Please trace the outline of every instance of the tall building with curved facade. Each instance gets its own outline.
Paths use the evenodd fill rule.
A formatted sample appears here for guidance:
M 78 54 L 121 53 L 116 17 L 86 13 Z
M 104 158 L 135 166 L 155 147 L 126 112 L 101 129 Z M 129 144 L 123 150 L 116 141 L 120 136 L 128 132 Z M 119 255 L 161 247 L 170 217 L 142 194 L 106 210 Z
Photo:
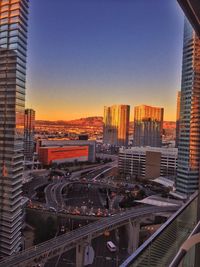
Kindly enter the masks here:
M 180 119 L 180 123 L 178 153 L 178 164 L 176 184 L 177 191 L 186 195 L 189 195 L 198 189 L 199 183 L 200 169 L 200 40 L 195 33 L 192 27 L 185 18 L 184 29 L 184 43 L 183 50 L 182 73 L 181 96 Z
M 24 123 L 25 90 L 26 72 L 27 31 L 28 12 L 29 0 L 0 0 L 0 254 L 9 255 L 21 250 L 23 242 L 21 233 L 22 223 L 22 185 L 23 163 L 23 145 Z

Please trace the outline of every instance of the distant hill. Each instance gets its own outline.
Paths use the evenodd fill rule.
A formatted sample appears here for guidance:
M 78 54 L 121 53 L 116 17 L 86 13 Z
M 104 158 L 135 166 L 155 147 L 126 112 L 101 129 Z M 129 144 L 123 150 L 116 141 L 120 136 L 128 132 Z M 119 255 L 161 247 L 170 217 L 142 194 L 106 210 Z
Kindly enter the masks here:
M 70 125 L 79 125 L 88 126 L 92 125 L 99 126 L 99 127 L 103 125 L 103 119 L 104 118 L 100 117 L 96 116 L 98 117 L 92 117 L 82 118 L 75 120 L 67 121 L 67 124 Z
M 82 118 L 74 120 L 66 121 L 61 120 L 57 121 L 38 120 L 36 120 L 36 126 L 45 125 L 66 125 L 71 126 L 69 125 L 76 126 L 90 126 L 92 125 L 98 127 L 102 127 L 103 123 L 103 118 L 99 116 L 95 116 L 97 117 L 92 117 Z
M 54 121 L 40 120 L 36 120 L 36 126 L 47 125 L 54 125 L 79 126 L 91 126 L 102 127 L 103 125 L 103 117 L 97 116 L 93 117 L 81 118 L 79 119 L 66 121 L 62 120 Z M 176 122 L 172 121 L 164 121 L 163 126 L 164 129 L 175 129 L 176 127 Z M 134 127 L 133 126 L 133 121 L 131 121 L 130 124 L 130 128 Z

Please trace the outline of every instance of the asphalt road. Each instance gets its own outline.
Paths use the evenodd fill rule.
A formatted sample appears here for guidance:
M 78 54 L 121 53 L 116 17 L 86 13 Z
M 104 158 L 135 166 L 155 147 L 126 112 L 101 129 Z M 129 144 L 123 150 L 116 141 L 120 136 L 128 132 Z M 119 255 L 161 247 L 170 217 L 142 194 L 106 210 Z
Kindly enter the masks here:
M 55 192 L 56 188 L 60 185 L 57 183 L 52 183 L 48 185 L 45 189 L 45 194 L 46 204 L 48 208 L 51 207 L 55 208 L 56 210 L 58 205 L 55 197 Z
M 119 244 L 117 240 L 115 231 L 111 231 L 109 236 L 107 237 L 103 235 L 99 237 L 92 240 L 92 244 L 91 244 L 95 252 L 95 256 L 93 264 L 89 265 L 91 267 L 114 267 L 118 266 L 129 256 L 127 252 L 128 243 L 127 242 L 128 238 L 127 237 L 127 233 L 125 227 L 121 227 L 118 232 L 119 238 Z M 75 249 L 73 249 L 63 254 L 60 258 L 56 257 L 47 262 L 44 266 L 47 267 L 63 267 L 76 266 Z M 107 242 L 107 241 L 111 241 L 118 247 L 118 251 L 116 252 L 110 252 L 106 246 Z
M 79 207 L 85 205 L 90 208 L 92 207 L 97 208 L 103 208 L 100 197 L 99 193 L 99 189 L 93 186 L 89 187 L 87 185 L 79 184 L 74 184 L 71 191 L 70 189 L 68 192 L 68 195 L 66 199 L 66 205 L 69 206 L 77 206 Z M 91 202 L 92 200 L 92 204 L 90 204 Z
M 70 196 L 70 191 L 67 197 L 66 204 L 68 206 L 78 206 L 82 205 L 87 204 L 89 200 L 93 202 L 92 206 L 95 208 L 103 208 L 102 202 L 97 188 L 84 186 L 82 185 L 74 185 L 74 191 Z M 48 208 L 51 207 L 55 208 L 56 210 L 59 209 L 63 208 L 65 203 L 64 203 L 62 195 L 62 189 L 70 183 L 70 182 L 64 179 L 65 178 L 61 178 L 57 180 L 56 180 L 45 188 L 45 193 L 46 205 Z M 105 173 L 111 169 L 113 164 L 114 163 L 110 164 L 106 166 L 97 166 L 94 170 L 89 172 L 86 176 L 87 180 L 92 180 L 101 175 L 101 173 Z M 71 177 L 71 182 L 75 179 L 77 173 L 78 177 L 83 171 L 79 171 L 75 174 L 75 172 Z
M 25 196 L 31 199 L 36 194 L 35 190 L 40 187 L 44 185 L 49 183 L 47 177 L 42 177 L 38 176 L 38 177 L 33 178 L 33 180 L 28 183 L 24 184 L 23 187 L 24 196 Z

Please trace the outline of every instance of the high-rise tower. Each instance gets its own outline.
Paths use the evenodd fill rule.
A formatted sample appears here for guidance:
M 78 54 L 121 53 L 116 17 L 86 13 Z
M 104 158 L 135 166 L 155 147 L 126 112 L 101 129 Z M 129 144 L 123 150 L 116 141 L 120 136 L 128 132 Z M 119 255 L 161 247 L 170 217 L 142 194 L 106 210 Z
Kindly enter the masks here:
M 200 149 L 200 39 L 196 35 L 191 26 L 187 20 L 185 20 L 184 29 L 184 41 L 183 52 L 182 73 L 181 96 L 180 121 L 180 132 L 179 136 L 178 157 L 178 164 L 176 185 L 177 191 L 186 195 L 190 195 L 192 193 L 197 189 L 199 185 Z
M 34 148 L 34 140 L 35 122 L 35 111 L 32 109 L 27 109 L 25 110 L 24 127 L 24 152 L 25 160 L 29 161 L 33 160 Z
M 164 109 L 163 108 L 155 107 L 145 105 L 141 105 L 134 108 L 134 138 L 133 142 L 134 146 L 144 146 L 161 147 L 162 143 L 163 120 Z
M 114 105 L 110 107 L 104 107 L 104 124 L 103 139 L 104 143 L 105 143 L 118 146 L 127 146 L 128 144 L 129 123 L 130 113 L 130 106 L 126 105 Z
M 21 227 L 22 229 L 22 198 L 21 194 L 22 190 L 23 155 L 24 116 L 25 94 L 26 62 L 27 32 L 27 20 L 29 0 L 1 0 L 0 3 L 0 254 L 10 255 L 19 250 L 22 246 Z
M 176 134 L 175 147 L 178 147 L 179 141 L 180 124 L 180 113 L 181 97 L 181 91 L 178 91 L 177 96 L 177 103 L 176 118 Z

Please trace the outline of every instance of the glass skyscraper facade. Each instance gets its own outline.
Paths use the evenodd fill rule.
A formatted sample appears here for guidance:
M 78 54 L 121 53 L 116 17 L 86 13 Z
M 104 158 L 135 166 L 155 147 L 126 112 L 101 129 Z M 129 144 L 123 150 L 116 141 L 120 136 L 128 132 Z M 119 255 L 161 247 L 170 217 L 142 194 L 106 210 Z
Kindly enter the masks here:
M 104 107 L 104 116 L 103 141 L 104 143 L 116 146 L 127 146 L 128 144 L 129 125 L 130 115 L 130 106 L 126 105 L 114 105 L 110 107 Z
M 180 103 L 181 99 L 181 91 L 178 91 L 177 96 L 177 103 L 176 118 L 176 134 L 175 147 L 178 147 L 179 141 L 179 136 L 180 120 L 180 107 L 181 101 Z
M 186 195 L 189 195 L 198 189 L 199 183 L 200 144 L 200 40 L 195 33 L 191 26 L 187 20 L 185 20 L 184 27 L 184 41 L 183 52 L 182 73 L 181 96 L 180 121 L 179 139 L 178 152 L 178 164 L 176 185 L 177 191 Z
M 32 109 L 27 109 L 25 110 L 24 127 L 24 152 L 25 160 L 30 161 L 34 160 L 33 159 L 34 151 L 34 141 L 35 123 L 35 111 Z
M 134 146 L 144 146 L 161 147 L 162 143 L 163 122 L 164 110 L 163 108 L 144 105 L 141 105 L 134 108 L 134 135 L 133 142 Z
M 29 0 L 1 0 L 0 3 L 0 253 L 6 255 L 10 255 L 20 250 L 23 243 L 21 232 L 22 224 L 22 185 L 23 163 L 23 149 L 24 127 L 25 86 L 26 72 L 27 29 L 28 12 Z

